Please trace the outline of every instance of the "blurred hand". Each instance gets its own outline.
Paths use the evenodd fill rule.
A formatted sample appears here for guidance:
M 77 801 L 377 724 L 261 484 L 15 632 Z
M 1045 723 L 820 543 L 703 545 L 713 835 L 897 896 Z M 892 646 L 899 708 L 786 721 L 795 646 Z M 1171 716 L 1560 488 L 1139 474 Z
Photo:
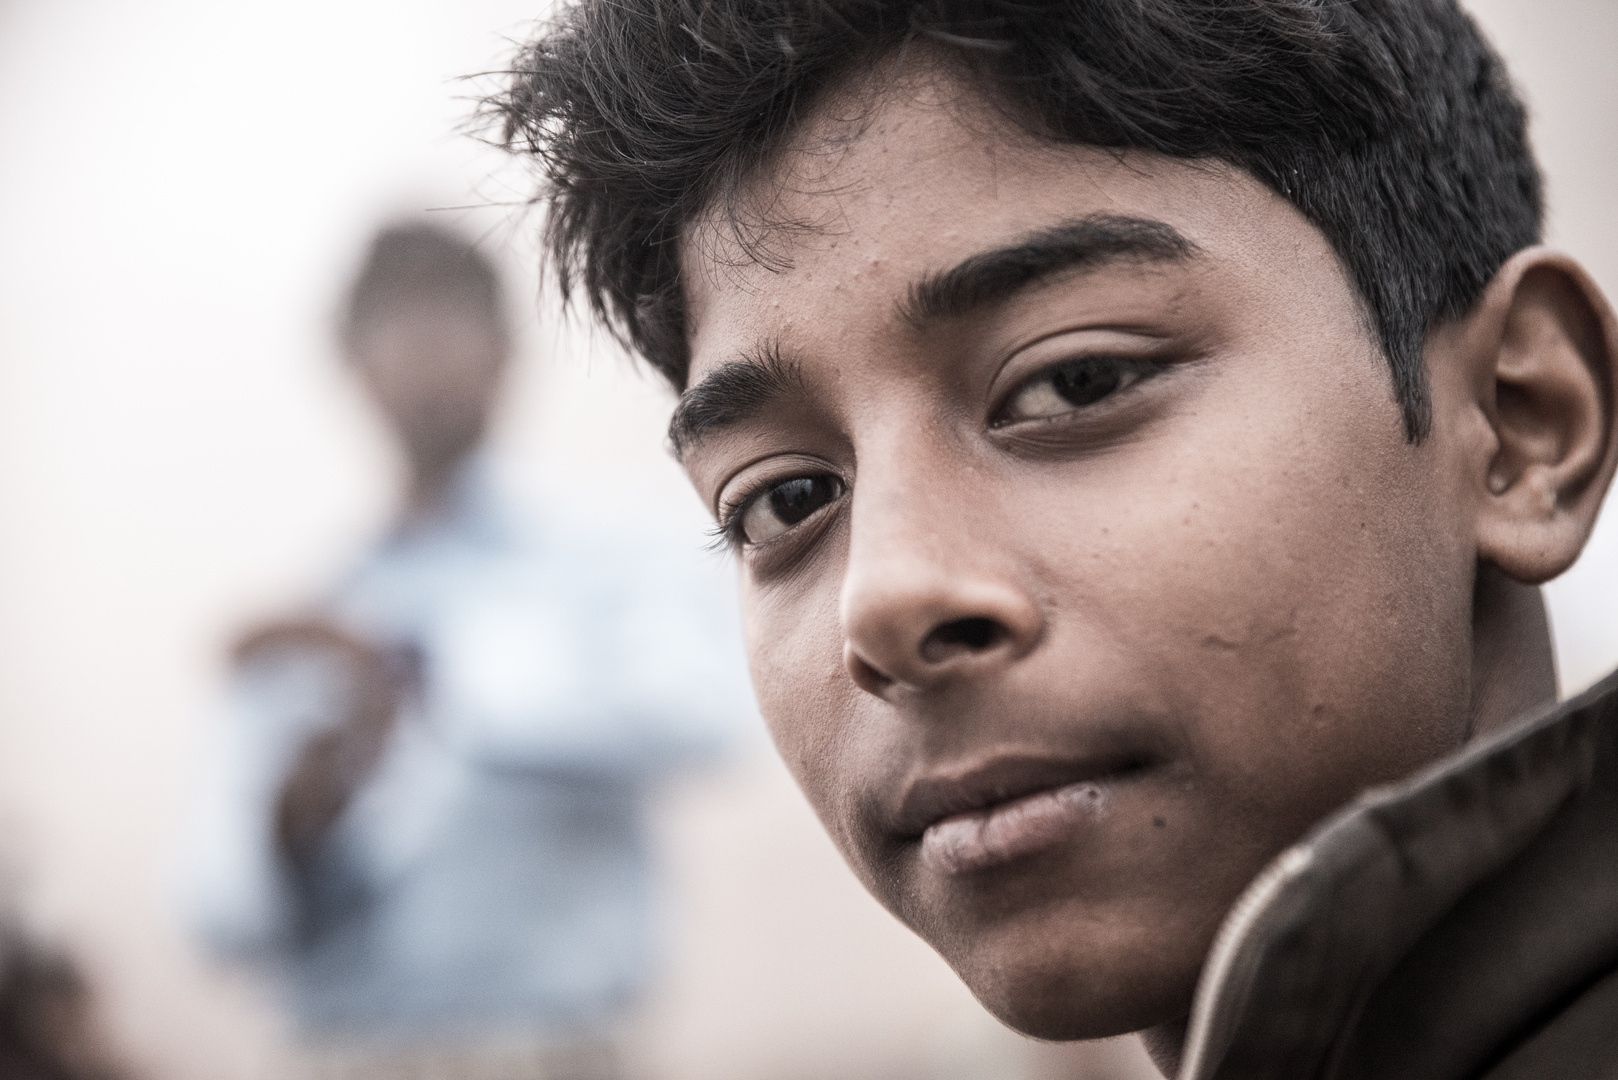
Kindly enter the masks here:
M 0 1076 L 8 1080 L 118 1080 L 125 1071 L 115 1066 L 97 1003 L 82 972 L 65 954 L 43 946 L 0 907 Z
M 407 675 L 375 648 L 335 624 L 319 619 L 275 621 L 246 635 L 235 651 L 235 661 L 242 665 L 294 655 L 318 654 L 341 670 L 346 693 L 337 695 L 342 707 L 335 723 L 308 739 L 296 757 L 276 803 L 275 836 L 281 852 L 296 870 L 306 867 L 329 830 L 376 767 L 392 729 L 399 704 L 406 689 Z

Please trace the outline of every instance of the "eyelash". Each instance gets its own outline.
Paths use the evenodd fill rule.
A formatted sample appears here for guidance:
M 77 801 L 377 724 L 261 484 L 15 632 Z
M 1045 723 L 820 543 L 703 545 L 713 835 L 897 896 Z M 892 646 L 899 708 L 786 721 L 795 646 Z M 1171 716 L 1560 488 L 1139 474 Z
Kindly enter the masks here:
M 736 498 L 720 506 L 715 524 L 707 530 L 709 538 L 706 546 L 708 550 L 719 553 L 740 551 L 746 544 L 741 528 L 745 513 L 754 501 L 767 495 L 772 486 L 784 482 L 785 478 L 770 478 L 751 486 Z
M 715 523 L 706 530 L 707 539 L 705 550 L 720 554 L 739 551 L 745 541 L 740 534 L 740 524 L 741 514 L 751 500 L 764 492 L 768 488 L 755 488 L 739 501 L 721 507 Z

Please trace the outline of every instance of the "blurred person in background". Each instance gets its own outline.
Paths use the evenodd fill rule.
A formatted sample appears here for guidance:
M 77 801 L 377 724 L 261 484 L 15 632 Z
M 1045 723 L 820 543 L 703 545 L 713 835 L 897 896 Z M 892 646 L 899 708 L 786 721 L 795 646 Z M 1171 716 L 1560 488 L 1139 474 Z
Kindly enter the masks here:
M 614 1030 L 647 981 L 653 950 L 652 893 L 641 803 L 650 785 L 673 769 L 712 755 L 752 707 L 735 632 L 675 543 L 657 544 L 654 523 L 635 518 L 580 527 L 516 512 L 480 449 L 512 350 L 496 270 L 472 244 L 440 228 L 409 223 L 380 233 L 353 288 L 340 336 L 348 362 L 397 437 L 408 464 L 407 499 L 391 529 L 310 615 L 258 626 L 235 648 L 226 742 L 211 773 L 191 877 L 193 918 L 216 950 L 266 959 L 279 975 L 300 1029 L 349 1054 L 353 1075 L 416 1075 L 446 1047 L 466 1049 L 452 1075 L 481 1075 L 477 1048 L 499 1041 L 535 1058 L 524 1075 L 612 1076 Z

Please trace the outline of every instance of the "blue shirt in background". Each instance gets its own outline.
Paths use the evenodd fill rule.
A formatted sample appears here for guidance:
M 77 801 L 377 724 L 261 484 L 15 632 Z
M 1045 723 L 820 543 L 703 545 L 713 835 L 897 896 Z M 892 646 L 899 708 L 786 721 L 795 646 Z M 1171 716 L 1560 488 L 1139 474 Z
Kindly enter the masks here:
M 648 532 L 644 520 L 561 522 L 518 516 L 476 462 L 465 470 L 440 515 L 404 524 L 366 556 L 329 599 L 323 614 L 384 653 L 416 659 L 420 689 L 401 709 L 380 763 L 338 820 L 304 881 L 292 881 L 274 851 L 274 803 L 304 743 L 342 714 L 342 674 L 327 656 L 295 652 L 243 666 L 233 674 L 227 729 L 210 776 L 191 878 L 193 916 L 217 948 L 267 958 L 279 973 L 295 1014 L 306 1031 L 412 1035 L 507 1029 L 565 1034 L 607 1025 L 646 983 L 654 955 L 653 896 L 643 805 L 649 786 L 678 768 L 713 756 L 755 715 L 727 575 L 692 542 Z

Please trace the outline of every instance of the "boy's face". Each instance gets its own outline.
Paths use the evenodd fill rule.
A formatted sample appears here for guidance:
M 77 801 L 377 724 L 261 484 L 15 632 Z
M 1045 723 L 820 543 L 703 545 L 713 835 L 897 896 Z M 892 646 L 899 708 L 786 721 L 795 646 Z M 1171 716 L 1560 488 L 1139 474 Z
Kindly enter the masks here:
M 783 755 L 854 870 L 884 904 L 935 946 L 990 1008 L 1012 1025 L 1043 1037 L 1084 1037 L 1137 1029 L 1183 1015 L 1211 938 L 1233 899 L 1265 862 L 1362 787 L 1403 775 L 1466 737 L 1473 539 L 1444 422 L 1421 447 L 1406 444 L 1386 365 L 1328 242 L 1284 200 L 1230 168 L 1029 141 L 950 77 L 915 69 L 877 104 L 825 104 L 784 159 L 747 194 L 775 220 L 809 224 L 763 235 L 770 266 L 741 255 L 718 229 L 694 230 L 684 249 L 693 357 L 683 460 L 700 493 L 738 537 L 750 658 L 762 709 Z

